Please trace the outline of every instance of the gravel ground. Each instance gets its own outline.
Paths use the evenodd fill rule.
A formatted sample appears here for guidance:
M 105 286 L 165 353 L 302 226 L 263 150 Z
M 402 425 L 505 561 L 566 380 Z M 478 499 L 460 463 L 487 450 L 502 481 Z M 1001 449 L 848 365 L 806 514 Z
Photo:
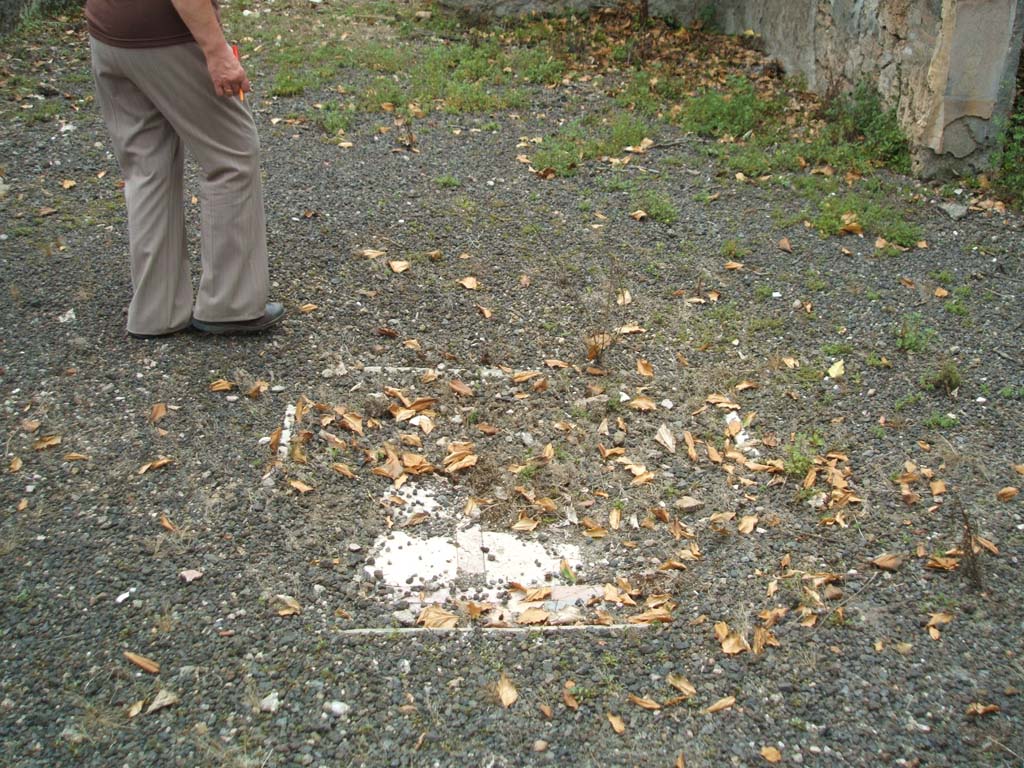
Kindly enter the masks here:
M 8 765 L 665 765 L 716 766 L 783 765 L 1021 766 L 1023 502 L 1005 490 L 1022 485 L 1024 220 L 981 200 L 954 221 L 933 188 L 892 177 L 893 201 L 921 230 L 928 246 L 887 254 L 868 237 L 824 238 L 803 223 L 805 203 L 790 185 L 737 179 L 714 164 L 703 141 L 663 130 L 656 147 L 621 168 L 593 160 L 568 179 L 539 179 L 518 158 L 566 119 L 608 110 L 607 83 L 531 89 L 528 109 L 494 115 L 431 115 L 415 123 L 415 153 L 388 115 L 357 115 L 341 148 L 299 116 L 332 92 L 252 100 L 263 140 L 274 296 L 291 312 L 282 328 L 259 338 L 210 338 L 188 333 L 145 343 L 126 336 L 127 244 L 116 166 L 91 96 L 81 26 L 59 47 L 25 38 L 6 56 L 0 177 L 0 380 L 5 454 L 0 479 L 0 741 Z M 525 625 L 498 606 L 523 593 L 481 577 L 387 585 L 376 544 L 389 534 L 449 536 L 469 524 L 579 556 L 568 573 L 542 568 L 532 586 L 595 585 L 604 597 L 579 604 L 572 626 Z M 442 504 L 421 521 L 393 497 L 406 479 Z M 670 223 L 630 218 L 651 190 L 671 200 L 679 216 Z M 415 622 L 429 588 L 458 628 L 429 631 Z M 387 450 L 418 454 L 438 472 L 394 471 Z M 462 441 L 477 465 L 445 473 L 444 458 Z M 42 82 L 37 99 L 14 100 L 13 74 Z M 944 365 L 961 379 L 954 392 L 924 386 Z M 433 430 L 400 412 L 418 398 Z M 47 101 L 61 105 L 52 120 L 25 117 Z M 595 361 L 586 352 L 603 333 L 614 341 Z M 156 675 L 125 658 L 127 651 L 160 663 Z M 501 701 L 503 674 L 519 695 L 508 708 Z M 198 206 L 186 200 L 194 234 Z

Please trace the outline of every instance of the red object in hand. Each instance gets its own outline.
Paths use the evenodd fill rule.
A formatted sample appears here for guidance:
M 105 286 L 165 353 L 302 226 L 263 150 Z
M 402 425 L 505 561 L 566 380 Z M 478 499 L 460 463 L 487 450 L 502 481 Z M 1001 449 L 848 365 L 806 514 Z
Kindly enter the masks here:
M 232 49 L 233 54 L 236 60 L 240 60 L 239 51 L 238 46 L 233 44 Z M 240 89 L 239 93 L 239 97 L 240 101 L 244 102 L 244 91 Z

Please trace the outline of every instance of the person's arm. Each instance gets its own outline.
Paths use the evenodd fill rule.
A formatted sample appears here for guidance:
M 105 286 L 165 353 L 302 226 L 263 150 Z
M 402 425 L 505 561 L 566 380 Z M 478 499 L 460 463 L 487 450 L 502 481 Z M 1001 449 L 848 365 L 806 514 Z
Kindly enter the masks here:
M 252 89 L 243 67 L 234 56 L 225 38 L 212 3 L 208 0 L 170 0 L 174 7 L 192 34 L 205 56 L 210 77 L 217 95 L 222 96 L 233 96 Z

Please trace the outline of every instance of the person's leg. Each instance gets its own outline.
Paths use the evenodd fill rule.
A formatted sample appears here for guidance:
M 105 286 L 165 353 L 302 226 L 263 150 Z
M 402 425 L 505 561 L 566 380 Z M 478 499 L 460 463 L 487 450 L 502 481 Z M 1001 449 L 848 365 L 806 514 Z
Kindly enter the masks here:
M 181 137 L 201 168 L 202 273 L 194 313 L 196 321 L 221 322 L 244 321 L 262 317 L 267 304 L 268 278 L 265 214 L 259 165 L 260 143 L 254 122 L 246 106 L 236 98 L 219 97 L 214 92 L 200 48 L 192 43 L 136 52 L 138 70 L 144 73 L 146 92 Z
M 138 335 L 162 335 L 189 326 L 192 308 L 192 288 L 186 244 L 182 193 L 183 157 L 181 143 L 173 128 L 121 68 L 120 50 L 92 40 L 91 47 L 97 98 L 124 178 L 133 289 L 127 324 L 129 332 Z

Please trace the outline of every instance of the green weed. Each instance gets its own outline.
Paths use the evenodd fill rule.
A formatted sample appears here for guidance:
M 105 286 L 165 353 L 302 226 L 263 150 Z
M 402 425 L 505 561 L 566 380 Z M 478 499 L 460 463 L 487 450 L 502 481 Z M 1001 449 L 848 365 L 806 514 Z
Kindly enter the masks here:
M 328 136 L 338 136 L 343 134 L 348 130 L 351 120 L 351 112 L 336 103 L 332 102 L 324 104 L 323 108 L 316 111 L 314 120 Z
M 706 91 L 680 103 L 680 109 L 673 118 L 682 128 L 702 136 L 717 138 L 725 136 L 741 137 L 759 128 L 771 117 L 780 113 L 783 105 L 779 101 L 766 99 L 758 94 L 749 80 L 741 77 L 730 77 L 724 91 Z
M 725 240 L 720 248 L 720 253 L 722 257 L 731 260 L 736 260 L 745 257 L 751 253 L 750 249 L 740 243 L 740 241 L 734 238 L 730 238 Z
M 639 208 L 646 212 L 651 219 L 660 223 L 671 224 L 678 220 L 678 210 L 669 197 L 663 193 L 652 190 L 643 191 L 634 204 Z
M 558 176 L 571 176 L 580 163 L 587 160 L 620 155 L 627 146 L 639 145 L 644 138 L 650 137 L 654 129 L 651 123 L 632 114 L 620 112 L 608 119 L 590 118 L 573 121 L 556 134 L 547 138 L 535 153 L 533 158 L 535 167 L 553 169 Z
M 39 103 L 31 109 L 18 111 L 23 121 L 29 124 L 47 122 L 56 118 L 62 111 L 62 101 L 55 99 L 49 99 Z
M 943 306 L 945 311 L 959 317 L 965 317 L 969 315 L 970 311 L 966 304 L 959 298 L 955 298 L 943 304 Z
M 931 371 L 923 376 L 920 383 L 922 388 L 929 391 L 942 391 L 948 395 L 954 392 L 961 386 L 962 378 L 956 363 L 951 360 L 946 360 L 936 369 Z
M 439 187 L 449 189 L 459 188 L 461 185 L 461 181 L 456 177 L 449 174 L 445 174 L 434 179 L 434 181 Z
M 912 393 L 901 397 L 896 400 L 893 407 L 896 412 L 900 412 L 913 405 L 918 403 L 923 399 L 921 393 Z
M 830 152 L 835 154 L 838 148 L 852 148 L 854 157 L 859 155 L 861 159 L 882 164 L 897 172 L 906 173 L 910 172 L 910 159 L 909 146 L 894 109 L 885 109 L 877 89 L 865 81 L 858 85 L 853 92 L 835 99 L 824 111 L 828 123 L 821 139 L 821 144 L 826 147 L 831 146 Z M 840 160 L 836 165 L 844 165 Z
M 922 317 L 916 313 L 911 313 L 903 317 L 897 332 L 897 338 L 896 345 L 898 349 L 907 352 L 924 352 L 928 347 L 935 334 L 934 330 L 927 328 L 922 328 Z
M 891 243 L 906 247 L 914 246 L 922 237 L 920 228 L 905 219 L 900 210 L 885 194 L 874 194 L 859 192 L 851 192 L 841 195 L 827 197 L 821 200 L 817 216 L 812 217 L 812 222 L 819 232 L 827 236 L 840 234 L 847 221 L 851 213 L 866 232 L 880 236 Z
M 814 459 L 817 454 L 817 450 L 824 446 L 824 439 L 816 433 L 810 434 L 799 432 L 794 435 L 792 442 L 785 447 L 785 458 L 784 462 L 786 473 L 795 478 L 804 478 L 813 465 Z
M 825 343 L 821 349 L 822 354 L 827 357 L 838 357 L 852 353 L 855 347 L 851 344 L 843 342 Z
M 313 78 L 308 73 L 296 74 L 286 70 L 278 73 L 271 88 L 271 95 L 282 97 L 289 97 L 301 95 L 309 88 L 314 86 Z
M 934 411 L 922 421 L 922 425 L 927 428 L 938 429 L 948 429 L 956 426 L 958 422 L 956 418 L 949 414 L 941 414 Z
M 992 164 L 996 170 L 995 185 L 997 190 L 1002 196 L 1019 203 L 1024 200 L 1024 100 L 1018 95 L 1015 111 L 1006 124 L 1001 136 L 1000 149 L 994 156 Z

